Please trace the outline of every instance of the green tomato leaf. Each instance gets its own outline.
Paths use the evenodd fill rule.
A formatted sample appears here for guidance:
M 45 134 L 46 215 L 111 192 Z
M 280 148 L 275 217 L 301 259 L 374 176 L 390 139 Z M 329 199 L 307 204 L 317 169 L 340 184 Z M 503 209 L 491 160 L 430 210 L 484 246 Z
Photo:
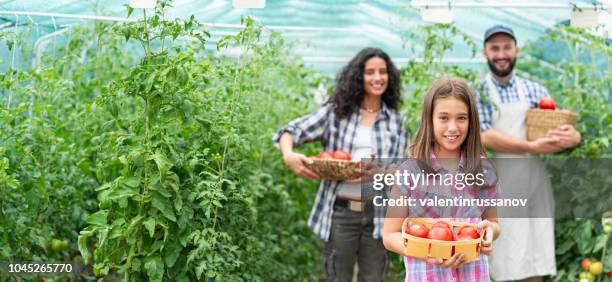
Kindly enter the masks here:
M 556 247 L 556 254 L 564 254 L 572 248 L 575 244 L 575 242 L 571 240 L 565 240 L 561 242 L 561 244 Z
M 126 41 L 130 41 L 129 40 L 131 37 L 131 30 L 132 29 L 128 28 L 124 31 L 124 37 Z
M 154 72 L 150 74 L 148 78 L 146 80 L 144 85 L 145 87 L 144 91 L 147 93 L 150 93 L 151 89 L 152 89 L 155 82 L 157 78 L 159 72 L 155 71 Z
M 143 224 L 148 231 L 151 238 L 154 236 L 155 226 L 156 225 L 155 220 L 154 218 L 148 218 L 147 220 L 143 222 Z
M 84 260 L 87 264 L 91 263 L 91 259 L 92 257 L 90 250 L 89 252 L 88 243 L 88 238 L 92 236 L 92 231 L 90 231 L 90 227 L 89 227 L 82 231 L 81 230 L 81 234 L 78 238 L 78 248 Z
M 125 221 L 122 217 L 118 219 L 114 220 L 111 225 L 111 228 L 109 234 L 109 239 L 113 239 L 122 237 L 123 236 L 126 229 L 125 226 Z M 127 232 L 131 232 L 130 231 L 129 227 Z
M 132 176 L 126 178 L 121 182 L 125 185 L 131 188 L 134 188 L 139 186 L 140 184 L 140 177 Z
M 138 187 L 131 187 L 127 185 L 114 185 L 107 196 L 109 200 L 115 200 L 128 198 L 139 194 Z M 121 181 L 121 182 L 117 184 L 125 184 L 125 183 Z
M 601 234 L 596 238 L 596 242 L 594 247 L 593 249 L 593 253 L 595 253 L 603 249 L 607 242 L 608 242 L 608 238 L 609 239 L 607 234 Z
M 182 247 L 178 240 L 169 240 L 164 249 L 164 254 L 165 254 L 164 258 L 165 262 L 168 267 L 172 267 L 176 262 L 183 248 Z
M 604 259 L 604 264 L 605 270 L 603 271 L 607 272 L 612 271 L 612 250 L 608 249 L 606 255 L 606 256 Z
M 95 191 L 100 191 L 105 190 L 111 187 L 112 183 L 110 182 L 108 182 L 104 184 L 95 189 Z
M 161 258 L 158 256 L 153 256 L 145 259 L 144 269 L 145 268 L 146 269 L 148 277 L 149 277 L 149 281 L 157 281 L 161 282 L 163 277 L 164 271 L 164 265 Z
M 137 229 L 141 222 L 144 218 L 144 216 L 140 215 L 137 216 L 133 218 L 132 219 L 129 226 L 128 226 L 126 234 L 131 234 Z
M 172 164 L 171 163 L 162 153 L 157 152 L 151 156 L 149 160 L 154 160 L 160 173 L 163 177 L 170 168 Z
M 130 5 L 125 5 L 127 8 L 127 17 L 129 18 L 133 12 L 134 10 L 135 9 L 129 6 Z
M 582 222 L 578 226 L 577 234 L 579 239 L 577 240 L 577 244 L 579 251 L 582 255 L 587 255 L 591 253 L 591 249 L 593 245 L 592 242 L 592 223 L 590 220 L 586 220 Z
M 134 258 L 131 263 L 131 271 L 136 273 L 141 271 L 142 263 L 140 259 L 138 258 Z
M 162 213 L 165 217 L 174 222 L 176 222 L 176 217 L 172 207 L 172 204 L 170 200 L 164 197 L 158 193 L 153 191 L 152 196 L 152 205 Z
M 101 210 L 97 212 L 88 216 L 87 221 L 90 224 L 96 226 L 106 226 L 107 224 L 107 219 L 108 211 L 106 210 Z

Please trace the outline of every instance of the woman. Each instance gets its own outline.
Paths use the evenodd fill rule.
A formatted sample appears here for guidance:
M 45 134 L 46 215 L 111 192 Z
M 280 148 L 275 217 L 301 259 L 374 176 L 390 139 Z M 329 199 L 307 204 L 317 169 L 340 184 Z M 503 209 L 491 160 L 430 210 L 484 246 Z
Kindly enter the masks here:
M 293 121 L 278 131 L 274 138 L 282 153 L 284 162 L 298 175 L 313 179 L 318 179 L 317 175 L 304 165 L 313 161 L 302 154 L 294 152 L 293 148 L 308 142 L 320 141 L 326 151 L 343 150 L 350 153 L 353 160 L 368 158 L 372 153 L 378 158 L 389 158 L 404 157 L 408 138 L 403 116 L 398 111 L 400 100 L 400 74 L 386 53 L 377 48 L 364 48 L 342 70 L 337 78 L 337 84 L 332 95 L 324 105 L 316 111 Z M 320 238 L 325 241 L 324 266 L 328 281 L 351 281 L 356 260 L 359 267 L 359 281 L 381 281 L 385 278 L 387 267 L 387 254 L 380 238 L 384 216 L 384 210 L 375 209 L 362 209 L 359 179 L 348 181 L 336 181 L 322 180 L 309 219 L 309 225 Z

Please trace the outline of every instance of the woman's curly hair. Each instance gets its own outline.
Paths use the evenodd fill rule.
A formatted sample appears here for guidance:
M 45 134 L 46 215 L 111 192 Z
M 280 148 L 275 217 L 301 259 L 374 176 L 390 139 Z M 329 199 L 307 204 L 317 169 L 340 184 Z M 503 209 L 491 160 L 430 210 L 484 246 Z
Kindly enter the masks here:
M 387 87 L 381 98 L 383 103 L 389 108 L 397 110 L 401 102 L 400 91 L 400 74 L 388 55 L 379 48 L 364 48 L 346 65 L 338 75 L 336 79 L 337 83 L 331 96 L 326 103 L 332 105 L 336 117 L 343 118 L 348 116 L 359 109 L 363 100 L 365 95 L 364 86 L 364 70 L 366 62 L 371 58 L 376 57 L 383 59 L 386 64 L 388 76 Z

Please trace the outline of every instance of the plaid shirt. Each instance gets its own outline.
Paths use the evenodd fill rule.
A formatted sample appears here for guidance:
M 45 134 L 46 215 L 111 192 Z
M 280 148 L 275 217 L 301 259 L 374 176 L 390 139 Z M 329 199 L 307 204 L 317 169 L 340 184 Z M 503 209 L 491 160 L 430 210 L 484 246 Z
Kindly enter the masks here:
M 352 154 L 357 128 L 361 119 L 361 112 L 357 111 L 345 118 L 341 119 L 336 118 L 331 105 L 325 105 L 313 113 L 292 121 L 276 133 L 273 140 L 277 147 L 282 134 L 287 132 L 292 135 L 294 147 L 319 140 L 323 148 L 328 151 L 344 150 Z M 373 128 L 373 146 L 376 150 L 376 159 L 405 157 L 405 153 L 408 143 L 408 135 L 405 127 L 404 116 L 397 111 L 389 108 L 383 103 L 380 111 L 377 116 Z M 322 180 L 309 219 L 308 224 L 321 239 L 327 241 L 330 235 L 333 207 L 336 197 L 336 191 L 340 181 Z M 375 208 L 373 238 L 380 238 L 386 211 L 382 208 Z
M 404 261 L 406 271 L 405 282 L 445 282 L 449 281 L 460 282 L 490 281 L 488 259 L 487 255 L 480 255 L 479 260 L 471 262 L 458 269 L 450 269 L 427 263 L 421 259 L 405 256 Z M 402 191 L 413 198 L 418 199 L 431 198 L 436 195 L 455 197 L 462 196 L 466 198 L 494 199 L 499 198 L 496 175 L 488 160 L 483 159 L 483 165 L 485 172 L 485 182 L 488 187 L 484 189 L 470 189 L 456 190 L 453 186 L 433 187 L 429 185 L 416 187 L 412 192 L 405 186 L 401 186 Z M 481 216 L 485 212 L 484 208 L 445 207 L 441 208 L 419 207 L 411 207 L 409 212 L 411 217 L 445 218 L 452 221 L 475 223 L 481 222 Z M 415 160 L 411 159 L 400 166 L 400 171 L 405 170 L 418 174 L 420 170 Z M 435 155 L 431 153 L 430 158 L 432 169 L 437 172 L 443 174 L 450 173 L 441 166 Z M 464 172 L 465 154 L 462 152 L 458 165 L 457 172 Z
M 495 79 L 492 80 L 499 94 L 501 103 L 507 103 L 516 102 L 519 100 L 519 96 L 517 88 L 517 83 L 521 83 L 526 93 L 524 93 L 530 103 L 532 108 L 537 108 L 541 98 L 549 96 L 548 92 L 545 87 L 544 87 L 538 83 L 522 78 L 519 79 L 513 72 L 511 78 L 507 85 L 502 85 Z M 477 89 L 477 97 L 481 131 L 484 131 L 492 128 L 492 116 L 494 111 L 488 86 L 484 78 L 478 81 L 484 85 Z
M 414 183 L 409 179 L 406 185 L 400 186 L 400 190 L 404 196 L 408 196 L 416 200 L 421 200 L 430 199 L 435 201 L 437 199 L 451 199 L 455 198 L 468 199 L 499 199 L 497 172 L 491 161 L 483 156 L 480 161 L 484 171 L 484 185 L 487 187 L 479 188 L 464 185 L 460 187 L 457 183 L 453 186 L 439 183 L 433 180 L 428 180 L 424 183 Z M 473 218 L 479 220 L 488 207 L 480 206 L 423 206 L 417 204 L 410 207 L 409 213 L 411 217 L 436 218 L 456 218 L 460 219 Z M 398 168 L 399 171 L 406 171 L 413 175 L 417 175 L 422 173 L 422 169 L 417 159 L 411 158 L 401 164 Z M 441 166 L 432 149 L 430 157 L 431 168 L 443 178 L 448 177 L 447 174 L 453 174 Z M 466 159 L 465 152 L 461 152 L 457 168 L 457 173 L 465 173 L 465 167 Z M 413 190 L 408 188 L 414 184 Z

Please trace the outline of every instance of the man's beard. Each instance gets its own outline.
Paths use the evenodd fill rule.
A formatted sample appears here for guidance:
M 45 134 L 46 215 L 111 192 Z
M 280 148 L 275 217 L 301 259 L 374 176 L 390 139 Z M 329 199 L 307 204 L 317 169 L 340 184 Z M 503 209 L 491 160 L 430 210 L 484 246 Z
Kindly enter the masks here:
M 509 65 L 505 70 L 501 70 L 496 68 L 493 61 L 489 60 L 487 60 L 488 66 L 492 73 L 499 77 L 505 77 L 511 73 L 512 72 L 516 62 L 516 57 L 514 58 L 510 58 Z

